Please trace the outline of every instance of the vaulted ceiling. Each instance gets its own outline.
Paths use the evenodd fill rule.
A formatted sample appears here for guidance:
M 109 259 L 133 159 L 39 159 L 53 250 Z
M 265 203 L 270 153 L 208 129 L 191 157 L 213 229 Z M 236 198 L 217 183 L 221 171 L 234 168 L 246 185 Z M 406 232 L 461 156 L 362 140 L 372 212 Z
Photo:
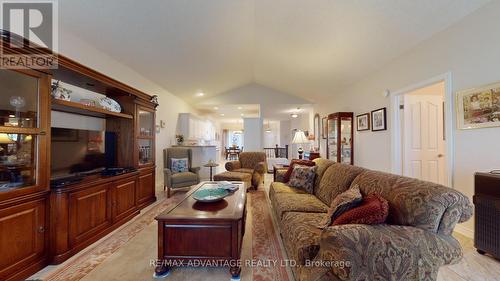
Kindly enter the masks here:
M 205 93 L 204 99 L 250 83 L 255 83 L 303 98 L 313 102 L 330 96 L 343 87 L 350 84 L 387 64 L 392 60 L 410 50 L 421 42 L 456 22 L 476 9 L 486 4 L 489 0 L 252 0 L 84 0 L 59 0 L 60 26 L 135 70 L 172 93 L 194 103 L 200 101 L 194 96 L 201 91 Z

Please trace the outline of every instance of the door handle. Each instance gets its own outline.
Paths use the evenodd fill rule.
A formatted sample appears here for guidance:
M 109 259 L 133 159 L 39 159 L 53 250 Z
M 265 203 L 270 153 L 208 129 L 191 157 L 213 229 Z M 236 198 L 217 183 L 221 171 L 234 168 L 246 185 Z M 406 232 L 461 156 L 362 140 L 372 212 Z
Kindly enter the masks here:
M 444 156 L 444 154 L 438 154 L 437 157 L 439 158 L 443 158 Z

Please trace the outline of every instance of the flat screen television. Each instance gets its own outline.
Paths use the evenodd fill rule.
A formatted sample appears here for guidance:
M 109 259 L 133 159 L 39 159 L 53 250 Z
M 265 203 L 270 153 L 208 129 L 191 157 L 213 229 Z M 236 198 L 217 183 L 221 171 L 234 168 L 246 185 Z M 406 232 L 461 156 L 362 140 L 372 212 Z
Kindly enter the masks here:
M 51 179 L 58 179 L 81 174 L 97 172 L 105 168 L 116 167 L 116 148 L 117 138 L 116 133 L 112 132 L 62 128 L 51 128 Z

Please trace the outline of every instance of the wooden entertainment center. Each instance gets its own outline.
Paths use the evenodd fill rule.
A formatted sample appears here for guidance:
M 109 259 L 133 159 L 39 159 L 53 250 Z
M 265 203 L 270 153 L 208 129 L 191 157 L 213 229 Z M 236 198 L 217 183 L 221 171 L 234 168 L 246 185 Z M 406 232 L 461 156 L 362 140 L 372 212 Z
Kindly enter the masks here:
M 155 109 L 157 105 L 152 96 L 138 90 L 63 56 L 58 55 L 58 69 L 0 69 L 0 79 L 9 83 L 0 83 L 0 248 L 0 280 L 24 280 L 47 265 L 60 263 L 112 231 L 139 213 L 141 209 L 155 201 Z M 131 168 L 121 175 L 107 176 L 99 174 L 88 175 L 79 182 L 51 189 L 51 113 L 56 111 L 104 119 L 106 130 L 116 134 L 117 142 L 116 160 L 117 166 Z M 111 98 L 121 104 L 122 112 L 115 112 L 70 101 L 56 100 L 51 97 L 51 84 L 52 78 Z M 24 40 L 1 30 L 1 42 L 4 54 L 48 54 L 46 50 L 27 48 Z M 142 151 L 146 146 L 149 153 Z

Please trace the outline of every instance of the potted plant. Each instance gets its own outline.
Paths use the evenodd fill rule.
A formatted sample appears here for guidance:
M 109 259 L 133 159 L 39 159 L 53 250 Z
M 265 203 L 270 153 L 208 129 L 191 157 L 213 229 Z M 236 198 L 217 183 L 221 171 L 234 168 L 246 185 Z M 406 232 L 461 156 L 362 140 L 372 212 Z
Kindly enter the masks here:
M 176 137 L 177 145 L 182 145 L 184 141 L 184 136 L 182 134 L 178 134 L 174 137 Z

